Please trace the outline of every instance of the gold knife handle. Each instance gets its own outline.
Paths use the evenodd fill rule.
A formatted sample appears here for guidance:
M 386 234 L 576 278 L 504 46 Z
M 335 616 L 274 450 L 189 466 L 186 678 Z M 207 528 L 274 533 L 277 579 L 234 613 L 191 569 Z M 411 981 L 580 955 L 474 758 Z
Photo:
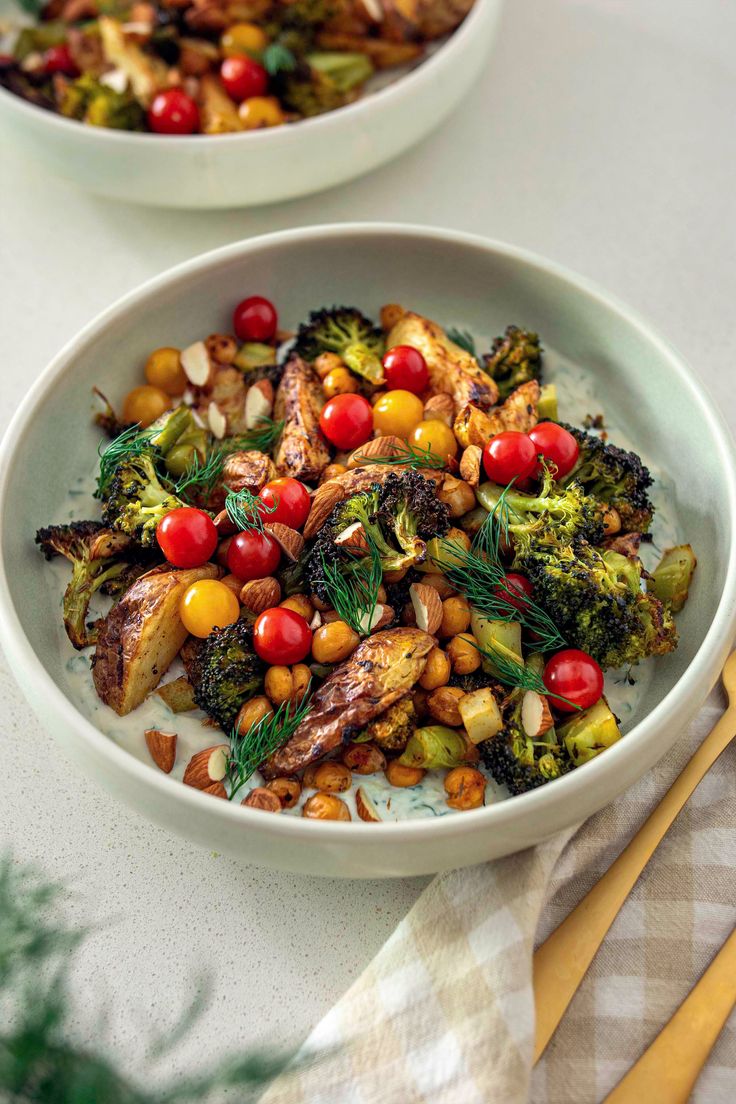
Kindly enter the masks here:
M 548 1044 L 612 923 L 649 859 L 693 791 L 736 733 L 736 700 L 734 700 L 647 820 L 609 869 L 571 913 L 535 952 L 533 963 L 533 978 L 536 1013 L 535 1063 Z
M 693 989 L 651 1045 L 607 1098 L 605 1104 L 686 1104 L 701 1070 L 736 1002 L 736 930 L 734 930 Z

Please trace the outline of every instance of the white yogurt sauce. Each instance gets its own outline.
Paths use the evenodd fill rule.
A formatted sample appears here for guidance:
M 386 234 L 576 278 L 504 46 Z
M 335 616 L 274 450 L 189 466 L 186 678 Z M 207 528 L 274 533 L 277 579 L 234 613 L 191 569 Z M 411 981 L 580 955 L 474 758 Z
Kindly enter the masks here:
M 200 711 L 174 715 L 155 693 L 129 716 L 120 718 L 98 699 L 90 672 L 90 649 L 66 659 L 65 672 L 68 696 L 95 726 L 126 750 L 155 769 L 146 747 L 143 731 L 153 727 L 178 734 L 177 757 L 172 777 L 181 779 L 192 754 L 223 739 L 217 729 L 202 726 L 206 716 Z M 356 776 L 352 790 L 340 795 L 350 808 L 353 819 L 357 819 L 354 792 L 358 785 L 364 788 L 384 821 L 451 814 L 443 787 L 444 771 L 429 772 L 420 785 L 406 790 L 390 786 L 383 775 Z M 582 425 L 585 416 L 601 413 L 592 379 L 583 369 L 550 350 L 545 350 L 545 381 L 557 383 L 560 417 L 571 424 Z M 624 672 L 608 671 L 605 680 L 605 694 L 625 733 L 637 719 L 638 704 L 654 672 L 652 658 L 634 668 L 631 681 Z M 650 570 L 660 557 L 657 550 L 678 543 L 678 529 L 668 477 L 648 464 L 656 481 L 651 492 L 656 511 L 653 530 L 655 548 L 642 544 L 642 559 Z M 58 516 L 65 520 L 99 517 L 99 504 L 93 499 L 94 475 L 78 478 Z M 69 576 L 65 561 L 54 561 L 48 574 L 48 610 L 58 609 L 62 590 Z M 629 440 L 605 412 L 606 430 L 612 442 L 640 453 L 647 464 L 646 453 Z M 486 803 L 507 797 L 506 791 L 488 779 Z M 70 648 L 62 626 L 57 625 L 61 655 L 68 656 Z M 240 801 L 252 787 L 263 784 L 257 773 L 235 798 Z M 177 659 L 165 679 L 179 676 L 184 671 Z M 105 612 L 104 598 L 99 605 L 92 604 L 91 617 Z M 296 808 L 285 815 L 300 815 L 303 802 L 312 790 L 305 793 Z

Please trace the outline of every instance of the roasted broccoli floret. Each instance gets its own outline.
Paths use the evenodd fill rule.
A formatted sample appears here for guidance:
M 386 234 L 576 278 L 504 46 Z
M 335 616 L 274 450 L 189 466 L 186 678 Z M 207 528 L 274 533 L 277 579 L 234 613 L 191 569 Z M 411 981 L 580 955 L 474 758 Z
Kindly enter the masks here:
M 550 471 L 546 468 L 540 489 L 534 494 L 527 494 L 513 489 L 507 490 L 492 484 L 487 484 L 481 489 L 480 500 L 486 509 L 492 510 L 503 529 L 508 531 L 517 546 L 522 546 L 537 533 L 552 530 L 559 541 L 582 537 L 594 544 L 603 540 L 603 508 L 597 499 L 585 493 L 581 485 L 574 481 L 564 487 L 554 482 Z
M 403 751 L 410 737 L 417 726 L 417 715 L 412 698 L 408 695 L 393 705 L 385 712 L 367 726 L 354 738 L 355 742 L 373 742 L 383 749 L 389 751 Z
M 72 564 L 72 576 L 63 597 L 63 618 L 68 637 L 75 648 L 82 649 L 95 643 L 97 631 L 94 626 L 88 628 L 85 623 L 89 605 L 94 593 L 102 589 L 107 593 L 117 593 L 139 573 L 140 568 L 133 570 L 130 561 L 133 550 L 131 538 L 122 533 L 114 532 L 93 521 L 77 521 L 73 523 L 42 528 L 37 531 L 35 540 L 48 560 L 60 554 Z
M 67 86 L 59 104 L 59 111 L 64 116 L 83 121 L 89 124 L 108 128 L 135 131 L 143 130 L 145 117 L 144 110 L 131 91 L 118 92 L 104 84 L 89 74 L 84 74 Z
M 584 541 L 561 543 L 548 531 L 527 541 L 517 555 L 514 565 L 526 574 L 534 589 L 534 597 L 554 621 L 561 634 L 568 643 L 589 653 L 605 668 L 634 664 L 648 656 L 666 654 L 677 646 L 677 633 L 672 615 L 654 595 L 641 590 L 642 566 L 638 558 L 627 557 L 609 550 L 601 550 Z
M 154 543 L 156 527 L 161 519 L 170 511 L 186 505 L 168 486 L 161 482 L 156 470 L 154 458 L 151 453 L 145 452 L 124 460 L 116 467 L 106 490 L 102 516 L 104 523 L 119 532 L 125 533 L 143 546 L 150 546 Z
M 443 536 L 449 528 L 449 513 L 446 505 L 437 498 L 435 486 L 417 472 L 392 473 L 382 482 L 337 504 L 316 538 L 309 555 L 306 572 L 310 588 L 322 598 L 329 600 L 324 578 L 324 562 L 338 565 L 343 573 L 349 574 L 361 557 L 361 549 L 353 545 L 347 546 L 339 540 L 347 530 L 363 527 L 359 534 L 377 551 L 383 572 L 399 572 L 425 560 L 427 552 L 427 541 L 436 536 Z
M 230 731 L 243 704 L 259 692 L 263 684 L 264 666 L 253 650 L 251 627 L 241 619 L 232 624 L 215 630 L 197 644 L 187 661 L 187 673 L 193 688 L 196 703 L 226 731 Z
M 582 484 L 588 494 L 615 508 L 620 515 L 624 531 L 647 532 L 653 518 L 654 508 L 647 491 L 654 479 L 637 454 L 624 450 L 604 441 L 599 437 L 564 423 L 560 423 L 576 438 L 580 448 L 580 455 L 576 466 L 563 482 L 574 480 Z
M 534 379 L 541 380 L 542 372 L 542 351 L 538 335 L 510 324 L 502 335 L 495 339 L 490 353 L 483 358 L 485 371 L 494 379 L 499 389 L 499 396 L 502 401 L 521 384 Z
M 337 109 L 352 101 L 356 96 L 360 88 L 373 73 L 373 65 L 365 54 L 355 53 L 325 52 L 309 54 L 304 63 L 296 67 L 294 71 L 282 79 L 281 97 L 286 106 L 304 116 L 309 117 Z
M 328 352 L 336 353 L 352 371 L 376 384 L 383 382 L 383 369 L 381 358 L 385 350 L 384 333 L 356 308 L 348 307 L 334 307 L 312 312 L 308 321 L 300 326 L 295 343 L 295 352 L 307 361 L 314 361 L 321 353 Z
M 496 782 L 507 787 L 511 795 L 520 795 L 568 772 L 573 766 L 565 747 L 558 744 L 552 730 L 535 740 L 527 735 L 521 723 L 521 708 L 524 690 L 516 690 L 509 696 L 504 713 L 505 726 L 496 736 L 477 745 L 483 762 Z

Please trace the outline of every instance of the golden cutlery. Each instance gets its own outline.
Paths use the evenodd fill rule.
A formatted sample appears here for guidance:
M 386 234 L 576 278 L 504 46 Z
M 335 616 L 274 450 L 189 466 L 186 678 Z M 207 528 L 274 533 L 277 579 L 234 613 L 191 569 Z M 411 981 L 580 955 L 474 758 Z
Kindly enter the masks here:
M 609 869 L 570 914 L 535 952 L 533 963 L 533 978 L 536 1013 L 535 1063 L 549 1042 L 618 912 L 659 843 L 701 780 L 736 734 L 736 651 L 727 658 L 721 677 L 729 699 L 727 709 L 650 816 Z

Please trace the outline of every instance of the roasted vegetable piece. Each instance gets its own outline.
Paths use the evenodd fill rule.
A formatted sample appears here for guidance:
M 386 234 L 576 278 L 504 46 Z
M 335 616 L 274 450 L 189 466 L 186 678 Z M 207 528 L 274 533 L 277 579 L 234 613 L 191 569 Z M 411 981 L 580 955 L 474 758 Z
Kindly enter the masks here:
M 557 729 L 556 735 L 559 742 L 564 745 L 574 767 L 590 760 L 619 740 L 621 736 L 617 720 L 604 698 L 600 698 L 597 703 L 587 710 L 575 714 Z
M 94 643 L 97 637 L 97 627 L 86 627 L 85 621 L 92 596 L 102 588 L 108 593 L 115 593 L 123 578 L 130 579 L 128 571 L 133 543 L 130 537 L 104 527 L 94 521 L 78 521 L 67 524 L 38 529 L 35 540 L 48 560 L 62 554 L 72 565 L 72 576 L 63 597 L 63 618 L 68 637 L 75 648 L 81 649 Z
M 287 774 L 292 774 L 325 755 L 343 743 L 348 744 L 354 735 L 408 694 L 422 673 L 434 641 L 427 633 L 411 628 L 396 628 L 376 633 L 361 644 L 347 661 L 333 671 L 312 697 L 310 712 L 286 745 L 269 758 L 261 768 L 262 775 L 268 779 Z
M 457 410 L 471 403 L 482 410 L 487 410 L 497 402 L 498 389 L 495 383 L 482 369 L 473 355 L 450 340 L 438 324 L 413 312 L 405 312 L 389 332 L 386 342 L 388 348 L 398 345 L 410 345 L 419 350 L 424 357 L 429 372 L 431 387 L 434 392 L 451 394 Z
M 524 691 L 518 688 L 509 696 L 504 711 L 504 727 L 496 736 L 478 745 L 478 750 L 485 765 L 496 782 L 506 786 L 512 796 L 524 793 L 568 772 L 573 766 L 565 746 L 558 743 L 554 730 L 550 729 L 542 736 L 535 739 L 529 737 L 523 728 L 521 720 L 521 711 Z
M 354 738 L 354 742 L 360 743 L 367 742 L 375 743 L 384 750 L 393 751 L 399 751 L 403 750 L 416 726 L 417 716 L 412 697 L 406 696 L 392 706 L 384 713 L 373 721 Z
M 499 390 L 499 397 L 503 400 L 520 385 L 531 380 L 541 380 L 542 372 L 542 351 L 538 334 L 523 329 L 515 325 L 509 325 L 502 336 L 495 338 L 490 353 L 483 358 L 485 370 L 495 381 Z
M 300 66 L 281 81 L 281 99 L 286 106 L 306 117 L 310 117 L 339 108 L 353 101 L 358 95 L 360 88 L 373 73 L 373 65 L 365 54 L 353 52 L 324 52 L 307 55 L 304 66 Z
M 62 115 L 85 122 L 92 125 L 122 130 L 139 131 L 144 129 L 145 114 L 143 108 L 130 91 L 119 92 L 105 85 L 89 74 L 85 74 L 67 85 L 59 103 L 59 110 Z
M 117 467 L 109 485 L 103 509 L 103 521 L 114 529 L 127 534 L 143 546 L 150 546 L 154 544 L 156 527 L 161 519 L 169 512 L 186 504 L 160 481 L 151 455 L 144 453 L 124 461 Z
M 495 511 L 495 517 L 512 539 L 517 548 L 523 549 L 526 540 L 543 531 L 552 532 L 559 541 L 569 541 L 576 537 L 583 537 L 596 545 L 603 539 L 603 509 L 597 499 L 585 493 L 580 484 L 574 481 L 564 486 L 555 483 L 548 469 L 537 493 L 527 494 L 513 489 L 507 490 L 491 482 L 483 483 L 476 494 L 481 505 L 490 512 Z
M 624 530 L 643 533 L 649 529 L 654 513 L 654 508 L 648 494 L 648 489 L 653 483 L 652 476 L 636 453 L 626 451 L 604 441 L 599 437 L 564 423 L 560 422 L 576 439 L 580 448 L 580 457 L 574 469 L 562 482 L 566 483 L 574 480 L 582 484 L 587 493 L 616 509 L 620 516 Z
M 242 705 L 259 692 L 263 684 L 265 667 L 253 650 L 251 626 L 241 619 L 228 626 L 215 630 L 197 644 L 187 662 L 187 670 L 192 686 L 196 703 L 227 732 L 232 728 Z
M 159 687 L 155 692 L 157 696 L 161 698 L 170 710 L 175 714 L 193 711 L 197 706 L 194 696 L 193 687 L 186 676 L 181 676 Z
M 648 590 L 654 593 L 656 597 L 674 612 L 680 611 L 687 600 L 690 586 L 697 563 L 691 544 L 684 544 L 665 550 L 661 560 L 647 584 Z
M 202 567 L 180 571 L 166 567 L 158 567 L 139 578 L 101 622 L 92 667 L 93 678 L 99 698 L 121 716 L 131 712 L 156 686 L 184 644 L 187 634 L 179 614 L 180 601 L 188 586 L 200 579 L 219 577 L 220 571 L 215 565 L 205 563 Z
M 292 355 L 286 365 L 275 397 L 274 418 L 284 423 L 282 434 L 274 458 L 277 469 L 282 474 L 308 482 L 316 482 L 324 469 L 330 461 L 329 449 L 319 427 L 319 418 L 324 399 L 320 381 L 311 366 L 299 356 Z
M 383 381 L 383 369 L 381 358 L 385 349 L 384 333 L 358 310 L 351 307 L 335 307 L 311 313 L 308 321 L 300 326 L 296 339 L 295 350 L 298 355 L 309 361 L 314 361 L 321 353 L 330 352 L 337 354 L 353 372 L 364 377 L 376 385 Z
M 510 430 L 527 434 L 538 422 L 538 405 L 540 394 L 539 384 L 534 380 L 522 384 L 510 393 L 502 404 L 492 411 L 489 417 L 489 427 L 491 436 L 501 432 Z
M 415 729 L 398 761 L 403 766 L 425 769 L 453 768 L 467 761 L 469 756 L 468 744 L 461 732 L 443 725 L 433 725 Z

